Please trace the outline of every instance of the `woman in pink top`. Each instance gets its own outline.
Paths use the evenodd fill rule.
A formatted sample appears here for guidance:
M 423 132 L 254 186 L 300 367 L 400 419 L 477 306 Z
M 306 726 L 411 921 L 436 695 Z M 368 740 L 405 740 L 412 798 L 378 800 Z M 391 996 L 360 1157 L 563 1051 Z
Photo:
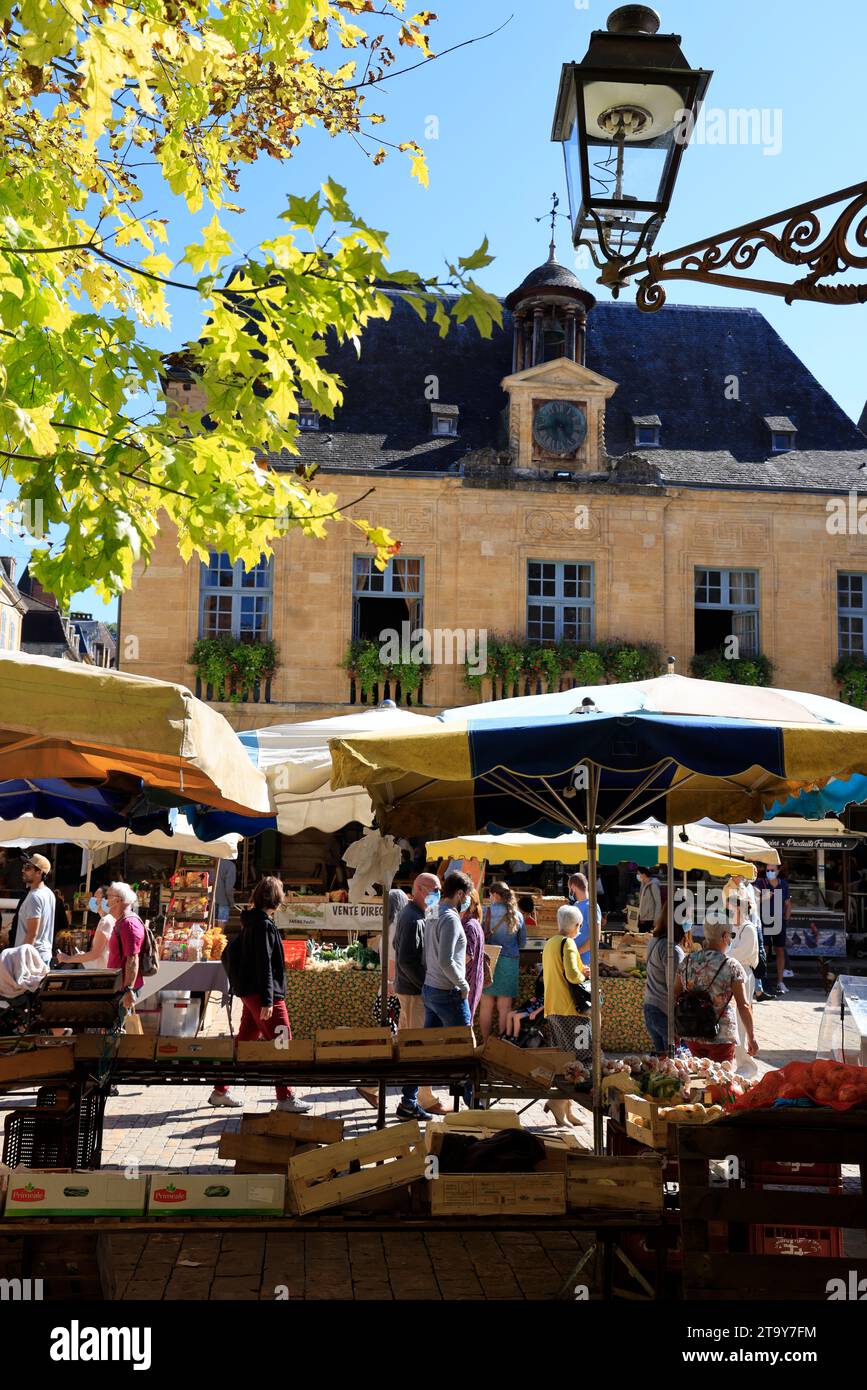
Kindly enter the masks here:
M 123 973 L 122 983 L 124 992 L 121 1001 L 123 1010 L 127 1013 L 134 1011 L 137 990 L 141 988 L 143 981 L 139 963 L 140 954 L 145 934 L 144 924 L 133 909 L 137 904 L 137 895 L 130 885 L 122 882 L 113 882 L 106 891 L 106 898 L 109 911 L 115 920 L 115 927 L 110 940 L 107 965 L 109 969 L 121 969 Z

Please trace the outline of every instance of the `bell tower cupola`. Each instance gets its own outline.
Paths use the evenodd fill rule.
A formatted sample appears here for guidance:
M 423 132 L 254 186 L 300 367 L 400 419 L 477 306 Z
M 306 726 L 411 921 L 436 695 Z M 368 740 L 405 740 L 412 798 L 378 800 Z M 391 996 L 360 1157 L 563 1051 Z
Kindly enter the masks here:
M 555 243 L 552 236 L 548 260 L 529 274 L 518 288 L 509 295 L 505 302 L 513 317 L 513 347 L 512 374 L 564 357 L 581 366 L 585 365 L 586 317 L 597 301 L 582 285 L 575 274 L 557 261 Z

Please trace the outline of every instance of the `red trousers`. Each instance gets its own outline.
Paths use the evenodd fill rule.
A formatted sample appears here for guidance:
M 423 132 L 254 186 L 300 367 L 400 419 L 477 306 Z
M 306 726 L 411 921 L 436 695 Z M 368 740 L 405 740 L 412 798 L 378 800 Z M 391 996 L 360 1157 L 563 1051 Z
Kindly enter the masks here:
M 718 1062 L 733 1061 L 735 1054 L 735 1044 L 704 1042 L 697 1040 L 688 1040 L 686 1044 L 694 1057 L 705 1058 Z
M 252 1041 L 262 1038 L 266 1040 L 274 1039 L 279 1028 L 287 1029 L 288 1041 L 292 1038 L 290 1022 L 284 998 L 274 1002 L 271 1017 L 263 1022 L 260 1018 L 260 996 L 252 995 L 242 998 L 243 1010 L 237 1036 L 237 1041 Z M 276 1092 L 278 1101 L 289 1098 L 293 1093 L 291 1088 L 284 1085 L 277 1085 Z M 215 1091 L 225 1093 L 230 1089 L 226 1086 L 216 1086 Z

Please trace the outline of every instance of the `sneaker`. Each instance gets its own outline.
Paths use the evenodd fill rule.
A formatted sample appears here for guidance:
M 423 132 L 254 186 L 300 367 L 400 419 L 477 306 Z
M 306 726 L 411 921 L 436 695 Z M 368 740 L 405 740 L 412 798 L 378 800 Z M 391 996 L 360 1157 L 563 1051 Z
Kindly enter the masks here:
M 794 971 L 786 967 L 783 972 L 783 978 L 794 978 Z
M 417 1104 L 405 1104 L 401 1101 L 396 1108 L 396 1113 L 401 1119 L 421 1121 L 427 1121 L 432 1118 L 432 1114 Z
M 295 1096 L 291 1096 L 276 1103 L 275 1109 L 280 1112 L 296 1114 L 303 1114 L 309 1112 L 312 1108 L 311 1104 L 300 1099 Z
M 777 984 L 776 994 L 779 996 L 788 994 L 789 991 L 786 985 L 781 981 Z
M 233 1098 L 229 1094 L 214 1090 L 208 1097 L 208 1103 L 214 1107 L 220 1107 L 237 1108 L 242 1107 L 242 1102 Z

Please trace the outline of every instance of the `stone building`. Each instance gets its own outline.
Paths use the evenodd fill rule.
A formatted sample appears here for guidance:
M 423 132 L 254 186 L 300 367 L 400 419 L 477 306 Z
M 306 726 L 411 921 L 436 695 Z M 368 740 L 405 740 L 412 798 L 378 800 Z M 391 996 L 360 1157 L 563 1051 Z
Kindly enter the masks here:
M 359 360 L 350 344 L 330 356 L 345 385 L 345 401 L 333 420 L 302 411 L 301 459 L 319 466 L 318 484 L 337 493 L 342 507 L 374 489 L 354 510 L 391 528 L 402 549 L 381 576 L 352 527 L 334 527 L 324 542 L 291 535 L 251 575 L 216 554 L 209 565 L 182 563 L 169 526 L 121 606 L 120 665 L 130 671 L 196 685 L 190 654 L 197 637 L 231 634 L 245 641 L 275 640 L 279 662 L 275 675 L 231 711 L 238 727 L 339 712 L 362 695 L 342 664 L 352 638 L 378 640 L 380 632 L 424 629 L 441 648 L 415 702 L 430 710 L 473 701 L 454 634 L 486 633 L 545 643 L 655 642 L 686 673 L 695 654 L 714 650 L 771 660 L 776 685 L 835 694 L 832 668 L 840 656 L 864 656 L 867 632 L 867 498 L 867 439 L 755 309 L 670 306 L 652 315 L 621 302 L 597 302 L 557 260 L 552 253 L 505 301 L 504 326 L 486 341 L 468 324 L 443 338 L 397 298 L 391 320 L 369 325 Z M 170 392 L 194 403 L 196 387 L 181 366 L 170 373 Z M 276 449 L 274 463 L 293 468 L 299 460 Z M 382 686 L 370 698 L 404 693 Z

